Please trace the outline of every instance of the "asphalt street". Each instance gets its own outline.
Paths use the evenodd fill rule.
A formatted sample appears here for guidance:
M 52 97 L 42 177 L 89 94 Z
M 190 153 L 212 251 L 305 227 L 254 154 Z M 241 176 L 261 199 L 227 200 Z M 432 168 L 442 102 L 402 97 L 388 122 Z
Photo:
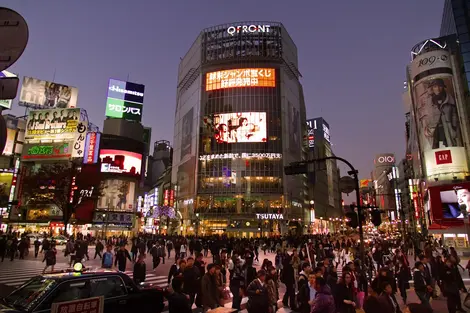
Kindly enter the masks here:
M 32 277 L 40 274 L 43 270 L 45 265 L 42 261 L 44 256 L 40 253 L 36 259 L 31 251 L 28 256 L 23 260 L 16 259 L 13 261 L 6 259 L 0 265 L 0 298 L 5 296 Z M 163 287 L 167 285 L 167 278 L 170 266 L 175 262 L 173 250 L 170 257 L 166 259 L 164 264 L 162 263 L 153 271 L 152 266 L 151 258 L 147 257 L 146 261 L 147 267 L 147 281 Z M 60 270 L 68 268 L 69 260 L 64 257 L 63 251 L 64 247 L 58 246 L 58 252 L 57 263 L 54 270 Z M 89 268 L 99 268 L 101 265 L 101 261 L 98 257 L 94 260 L 94 247 L 90 247 L 89 252 L 90 260 L 85 261 L 85 266 Z M 436 313 L 443 312 L 447 312 L 446 305 L 446 299 L 442 297 L 433 301 L 432 305 Z M 408 292 L 408 303 L 419 302 L 419 301 L 412 287 Z M 259 267 L 264 258 L 268 258 L 274 263 L 274 254 L 268 253 L 265 256 L 262 251 L 259 256 L 260 262 L 254 264 Z M 467 271 L 462 273 L 466 286 L 470 288 L 470 279 Z M 132 262 L 127 263 L 126 273 L 132 277 Z M 206 264 L 211 263 L 213 259 L 209 253 L 209 257 L 205 259 Z M 284 293 L 285 287 L 281 284 L 280 290 L 281 298 Z M 404 306 L 400 295 L 398 293 L 397 298 L 401 306 Z M 281 309 L 278 313 L 289 313 L 290 309 Z M 466 265 L 468 259 L 462 258 L 462 265 Z M 231 302 L 228 302 L 225 307 L 231 307 Z M 410 264 L 414 264 L 414 260 L 410 257 Z M 242 303 L 246 303 L 247 299 L 245 298 Z M 466 297 L 462 294 L 462 300 Z

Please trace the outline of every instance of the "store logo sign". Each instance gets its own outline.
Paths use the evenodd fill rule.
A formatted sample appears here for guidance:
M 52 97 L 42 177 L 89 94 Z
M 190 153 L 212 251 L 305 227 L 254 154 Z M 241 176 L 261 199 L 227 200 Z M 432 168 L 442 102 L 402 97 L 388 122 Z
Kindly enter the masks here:
M 227 29 L 227 33 L 232 36 L 236 34 L 243 33 L 269 33 L 270 31 L 270 25 L 241 25 L 237 26 L 231 26 Z
M 439 151 L 435 152 L 435 156 L 436 162 L 437 165 L 450 164 L 452 164 L 452 155 L 450 150 L 441 150 L 443 151 Z
M 283 214 L 256 214 L 257 219 L 266 220 L 282 220 L 284 219 Z
M 379 156 L 377 159 L 377 163 L 382 164 L 395 163 L 395 159 L 394 156 L 390 155 L 386 155 L 384 156 Z
M 126 107 L 125 105 L 109 104 L 109 109 L 110 111 L 114 111 L 120 113 L 129 113 L 135 115 L 141 115 L 141 113 L 140 108 L 134 108 Z
M 144 97 L 144 93 L 139 92 L 130 90 L 123 89 L 118 86 L 114 85 L 110 86 L 109 85 L 109 90 L 115 92 L 119 93 L 132 95 L 140 97 Z
M 106 106 L 106 116 L 108 117 L 124 119 L 128 120 L 141 121 L 142 110 L 143 106 L 140 104 L 121 100 L 112 98 L 108 98 Z

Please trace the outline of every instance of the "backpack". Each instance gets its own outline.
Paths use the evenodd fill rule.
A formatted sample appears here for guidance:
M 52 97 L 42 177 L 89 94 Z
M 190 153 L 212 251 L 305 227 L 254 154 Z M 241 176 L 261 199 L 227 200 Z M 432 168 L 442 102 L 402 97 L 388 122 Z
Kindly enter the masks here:
M 107 252 L 106 251 L 103 255 L 103 267 L 106 268 L 111 268 L 112 266 L 113 258 L 111 253 Z

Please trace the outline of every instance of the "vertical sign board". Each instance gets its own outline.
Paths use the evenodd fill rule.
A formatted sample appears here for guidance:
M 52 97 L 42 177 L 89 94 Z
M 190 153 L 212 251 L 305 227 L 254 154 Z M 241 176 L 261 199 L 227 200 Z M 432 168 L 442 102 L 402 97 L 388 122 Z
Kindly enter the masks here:
M 95 132 L 89 132 L 87 135 L 85 145 L 84 155 L 83 162 L 85 164 L 94 164 L 98 162 L 100 139 L 101 133 Z
M 140 84 L 112 79 L 110 79 L 108 87 L 108 92 L 106 106 L 106 117 L 137 121 L 140 122 L 142 118 L 142 113 L 143 107 L 145 86 Z

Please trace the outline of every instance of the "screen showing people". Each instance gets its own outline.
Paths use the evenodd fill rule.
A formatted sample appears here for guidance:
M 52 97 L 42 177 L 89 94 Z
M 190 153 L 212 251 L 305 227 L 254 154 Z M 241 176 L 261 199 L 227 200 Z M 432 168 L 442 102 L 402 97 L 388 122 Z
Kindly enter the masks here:
M 266 112 L 244 112 L 242 113 L 232 113 L 218 114 L 214 115 L 212 119 L 206 119 L 208 126 L 212 130 L 215 139 L 217 143 L 257 142 L 266 142 L 267 138 L 266 123 Z
M 463 218 L 470 213 L 470 190 L 467 188 L 460 188 L 456 187 L 453 189 L 440 192 L 441 203 L 443 212 L 443 218 Z

